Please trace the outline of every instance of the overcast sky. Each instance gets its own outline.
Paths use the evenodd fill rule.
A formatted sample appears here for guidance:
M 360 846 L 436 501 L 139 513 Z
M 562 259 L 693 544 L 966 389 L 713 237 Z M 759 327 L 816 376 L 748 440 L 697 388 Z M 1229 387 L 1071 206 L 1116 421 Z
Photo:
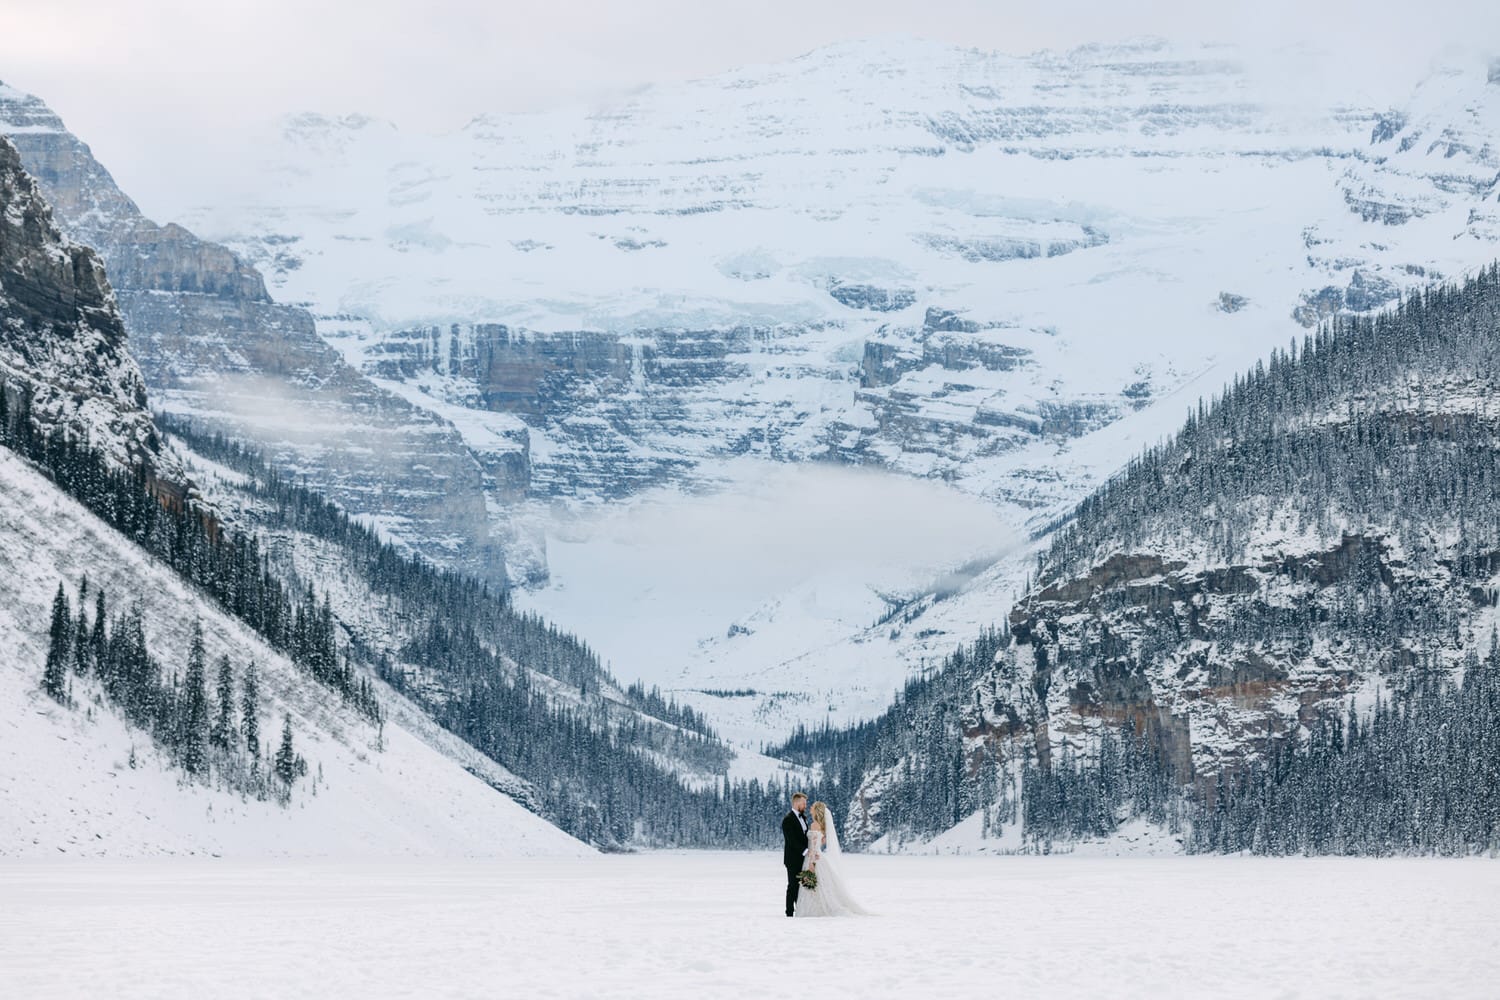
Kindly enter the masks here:
M 0 0 L 0 80 L 44 97 L 151 213 L 151 192 L 187 179 L 249 124 L 261 124 L 291 110 L 363 111 L 436 132 L 458 127 L 478 112 L 598 102 L 645 83 L 700 77 L 737 66 L 786 59 L 831 41 L 900 33 L 1011 53 L 1146 35 L 1192 40 L 1238 41 L 1255 46 L 1307 43 L 1362 56 L 1346 65 L 1372 85 L 1413 79 L 1441 48 L 1500 38 L 1500 4 L 1489 0 L 1256 0 L 1163 0 L 1142 5 L 1114 0 L 1031 0 L 1021 3 L 970 0 L 764 0 L 719 5 L 707 0 L 215 0 Z

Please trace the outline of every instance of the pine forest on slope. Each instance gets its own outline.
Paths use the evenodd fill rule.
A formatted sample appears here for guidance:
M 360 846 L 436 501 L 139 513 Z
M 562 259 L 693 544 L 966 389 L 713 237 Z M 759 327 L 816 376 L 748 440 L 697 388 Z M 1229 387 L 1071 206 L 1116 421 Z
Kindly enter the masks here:
M 980 813 L 983 835 L 1034 846 L 1112 834 L 1128 819 L 1145 818 L 1183 834 L 1190 849 L 1345 853 L 1466 852 L 1500 845 L 1500 650 L 1496 638 L 1500 565 L 1500 264 L 1456 285 L 1434 286 L 1375 318 L 1340 320 L 1256 368 L 1195 412 L 1175 438 L 1146 452 L 1083 503 L 1040 560 L 1037 579 L 998 631 L 954 655 L 937 678 L 912 684 L 887 716 L 854 730 L 801 731 L 782 751 L 807 764 L 822 764 L 860 842 L 932 836 Z

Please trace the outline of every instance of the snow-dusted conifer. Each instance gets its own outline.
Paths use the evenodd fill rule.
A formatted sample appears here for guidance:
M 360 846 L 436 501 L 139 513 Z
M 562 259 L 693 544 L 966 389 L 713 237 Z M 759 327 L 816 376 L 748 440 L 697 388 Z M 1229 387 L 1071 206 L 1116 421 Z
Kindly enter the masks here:
M 86 592 L 86 580 L 80 594 L 77 618 L 72 629 L 72 661 L 74 670 L 80 677 L 89 674 L 92 663 L 92 646 L 89 640 L 89 626 L 84 599 Z
M 298 770 L 297 758 L 293 742 L 293 731 L 289 715 L 284 717 L 284 724 L 280 744 L 274 758 L 274 768 L 277 775 L 288 785 L 296 778 Z
M 91 648 L 90 658 L 95 672 L 102 674 L 107 653 L 108 640 L 105 593 L 100 587 L 96 592 L 94 623 L 91 634 L 88 638 Z M 82 635 L 78 641 L 83 641 Z
M 209 710 L 206 689 L 206 673 L 205 654 L 201 624 L 195 623 L 187 668 L 179 710 L 180 740 L 179 750 L 184 768 L 195 775 L 207 769 L 207 752 L 206 747 L 209 728 Z
M 249 664 L 242 685 L 242 694 L 241 703 L 242 725 L 247 751 L 253 759 L 258 759 L 260 754 L 260 745 L 258 715 L 258 672 L 256 664 L 253 660 Z
M 232 667 L 228 656 L 222 656 L 219 666 L 216 689 L 218 711 L 210 736 L 213 745 L 222 749 L 228 749 L 235 731 L 234 716 L 234 688 Z
M 61 582 L 54 599 L 49 634 L 49 646 L 42 681 L 43 690 L 59 702 L 67 702 L 67 666 L 69 658 L 72 623 L 68 600 Z

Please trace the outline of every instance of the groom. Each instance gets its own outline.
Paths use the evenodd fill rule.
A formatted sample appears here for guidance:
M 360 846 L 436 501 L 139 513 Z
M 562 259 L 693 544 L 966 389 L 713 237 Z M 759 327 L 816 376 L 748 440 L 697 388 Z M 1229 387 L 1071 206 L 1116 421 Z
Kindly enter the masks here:
M 806 816 L 807 798 L 805 794 L 798 792 L 791 797 L 791 809 L 783 819 L 781 825 L 784 841 L 783 859 L 788 878 L 786 892 L 786 916 L 793 917 L 798 899 L 800 884 L 798 878 L 808 846 L 808 821 Z

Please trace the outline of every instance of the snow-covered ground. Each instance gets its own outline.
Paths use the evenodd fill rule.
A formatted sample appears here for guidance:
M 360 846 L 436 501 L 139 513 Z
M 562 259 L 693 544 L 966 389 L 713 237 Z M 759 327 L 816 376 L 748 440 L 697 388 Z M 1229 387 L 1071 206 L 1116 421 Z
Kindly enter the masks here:
M 323 865 L 241 864 L 200 860 L 135 863 L 26 862 L 0 866 L 0 985 L 13 997 L 378 997 L 783 997 L 791 995 L 970 997 L 1492 997 L 1500 966 L 1491 931 L 1500 913 L 1500 866 L 1489 860 L 1356 860 L 850 857 L 847 865 L 861 898 L 879 917 L 818 922 L 788 921 L 779 912 L 783 876 L 774 854 L 693 853 L 593 857 L 579 860 Z

